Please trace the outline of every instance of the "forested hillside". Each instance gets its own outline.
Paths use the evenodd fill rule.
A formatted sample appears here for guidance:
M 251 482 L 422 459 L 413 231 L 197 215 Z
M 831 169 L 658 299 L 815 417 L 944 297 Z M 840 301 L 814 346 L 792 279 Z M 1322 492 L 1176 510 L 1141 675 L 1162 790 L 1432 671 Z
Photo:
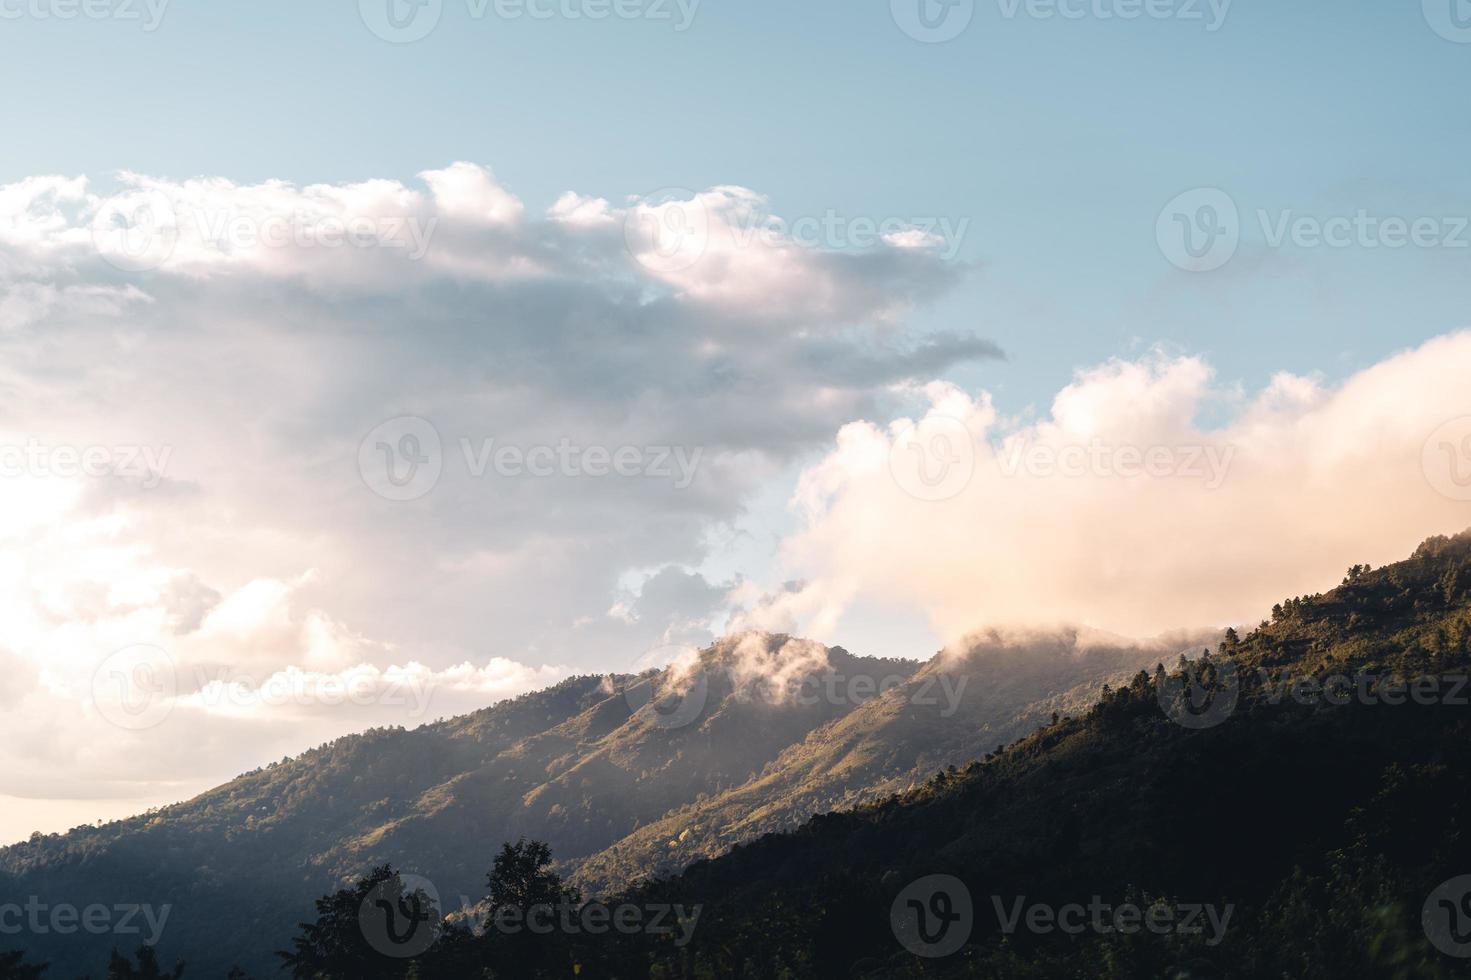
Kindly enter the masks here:
M 46 896 L 75 905 L 141 903 L 172 908 L 158 949 L 210 975 L 238 964 L 256 971 L 275 967 L 269 953 L 285 943 L 311 898 L 386 862 L 434 879 L 444 895 L 477 897 L 494 847 L 524 835 L 549 842 L 563 870 L 591 895 L 625 889 L 652 872 L 672 872 L 767 832 L 794 828 L 811 815 L 872 800 L 920 783 L 932 769 L 962 763 L 1045 722 L 1051 710 L 1079 710 L 1106 679 L 1124 677 L 1158 651 L 1127 646 L 1087 645 L 1065 633 L 1021 641 L 979 637 L 972 650 L 920 663 L 862 657 L 793 638 L 752 634 L 729 638 L 702 652 L 696 664 L 634 677 L 581 677 L 467 716 L 413 730 L 378 730 L 336 741 L 256 771 L 192 800 L 139 818 L 45 836 L 0 851 L 0 870 L 7 893 Z M 13 941 L 68 972 L 92 968 L 106 956 L 111 937 L 51 935 Z
M 1354 568 L 1333 591 L 1282 602 L 1255 631 L 1229 637 L 1208 658 L 1111 689 L 1085 717 L 1059 720 L 992 757 L 932 780 L 925 788 L 854 812 L 817 817 L 795 834 L 771 836 L 642 893 L 641 900 L 707 902 L 695 939 L 676 955 L 650 952 L 667 976 L 1304 977 L 1431 977 L 1468 975 L 1467 962 L 1432 947 L 1421 914 L 1463 914 L 1451 929 L 1466 929 L 1464 896 L 1431 901 L 1437 886 L 1471 872 L 1471 769 L 1464 761 L 1471 730 L 1471 535 L 1428 540 L 1410 559 L 1381 569 Z M 1093 902 L 1232 907 L 1232 921 L 1216 945 L 1208 928 L 1201 935 L 1002 930 L 1018 897 L 1053 908 Z M 948 958 L 922 959 L 901 947 L 892 924 L 893 902 L 910 883 L 936 873 L 962 881 L 975 914 L 966 945 Z

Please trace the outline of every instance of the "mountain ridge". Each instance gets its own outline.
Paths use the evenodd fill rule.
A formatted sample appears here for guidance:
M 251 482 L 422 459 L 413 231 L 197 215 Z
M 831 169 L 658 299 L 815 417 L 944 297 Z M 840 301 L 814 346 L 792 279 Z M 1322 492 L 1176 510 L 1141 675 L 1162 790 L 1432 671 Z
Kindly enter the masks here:
M 997 753 L 910 791 L 850 811 L 816 816 L 792 834 L 771 834 L 634 891 L 636 902 L 707 902 L 699 933 L 676 961 L 692 975 L 858 977 L 1195 977 L 1426 978 L 1464 976 L 1453 929 L 1436 919 L 1453 901 L 1433 902 L 1471 869 L 1471 773 L 1460 761 L 1471 732 L 1466 679 L 1471 676 L 1471 536 L 1426 539 L 1410 558 L 1378 569 L 1354 565 L 1336 589 L 1277 603 L 1270 618 L 1243 636 L 1231 630 L 1214 652 L 1152 676 L 1143 670 L 1078 717 L 1058 719 Z M 1234 924 L 1212 940 L 1178 930 L 1159 937 L 1108 929 L 1009 928 L 999 911 L 1015 900 L 1054 911 L 1101 901 L 1142 907 L 1230 909 Z M 975 913 L 953 955 L 906 949 L 902 898 L 920 886 L 937 887 Z M 676 958 L 656 945 L 634 939 L 622 962 L 648 961 L 651 977 L 674 968 Z
M 950 664 L 864 657 L 785 635 L 743 634 L 718 641 L 692 661 L 636 676 L 585 675 L 475 712 L 411 729 L 385 728 L 345 737 L 236 778 L 189 801 L 114 823 L 37 837 L 0 850 L 0 877 L 8 889 L 61 896 L 78 907 L 123 895 L 175 907 L 173 924 L 160 947 L 201 969 L 262 968 L 261 936 L 288 936 L 304 898 L 336 886 L 386 861 L 427 874 L 452 895 L 476 895 L 493 848 L 523 835 L 551 841 L 561 869 L 591 894 L 617 891 L 774 830 L 793 829 L 814 814 L 868 800 L 916 782 L 930 768 L 959 764 L 1036 726 L 1039 697 L 1063 707 L 1085 705 L 1103 677 L 1120 677 L 1156 652 L 1137 648 L 1077 652 L 1077 635 L 1054 641 L 1049 653 L 1034 660 L 1002 643 Z M 60 968 L 91 968 L 97 952 L 41 942 L 37 951 Z M 946 701 L 944 685 L 927 679 L 948 668 L 953 675 Z M 918 696 L 928 682 L 935 697 Z

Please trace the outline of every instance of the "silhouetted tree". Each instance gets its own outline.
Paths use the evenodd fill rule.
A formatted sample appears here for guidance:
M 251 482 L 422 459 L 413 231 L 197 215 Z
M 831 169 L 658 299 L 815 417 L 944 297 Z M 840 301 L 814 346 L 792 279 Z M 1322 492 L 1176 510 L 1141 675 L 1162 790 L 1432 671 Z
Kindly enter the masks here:
M 137 967 L 131 961 L 114 949 L 111 954 L 106 980 L 179 980 L 184 974 L 184 964 L 178 961 L 171 972 L 164 972 L 159 965 L 155 950 L 148 946 L 142 946 L 136 951 Z
M 421 891 L 406 895 L 398 872 L 389 865 L 376 867 L 351 887 L 323 897 L 315 903 L 318 917 L 315 922 L 300 924 L 300 934 L 292 940 L 293 950 L 276 952 L 296 980 L 316 980 L 323 977 L 374 980 L 404 977 L 412 959 L 395 957 L 373 947 L 364 929 L 364 906 L 375 895 L 391 909 L 412 908 L 414 914 L 432 921 L 432 928 L 438 928 L 438 911 L 430 897 Z
M 549 932 L 534 931 L 525 924 L 534 916 L 554 922 L 559 920 L 561 907 L 580 907 L 581 899 L 578 891 L 565 885 L 561 877 L 550 870 L 552 858 L 549 846 L 543 842 L 522 838 L 515 844 L 504 844 L 494 859 L 487 880 L 486 964 L 495 976 L 541 976 L 544 970 L 551 975 L 564 975 L 571 937 L 554 928 Z
M 24 954 L 20 952 L 0 952 L 0 980 L 38 980 L 47 969 L 47 964 L 28 964 L 24 962 Z
M 580 904 L 580 895 L 576 890 L 565 886 L 561 877 L 549 870 L 552 860 L 550 848 L 543 842 L 521 838 L 515 845 L 506 843 L 495 858 L 487 879 L 489 913 L 493 916 L 502 909 L 515 909 L 523 916 L 536 906 L 546 905 L 554 908 L 564 903 Z

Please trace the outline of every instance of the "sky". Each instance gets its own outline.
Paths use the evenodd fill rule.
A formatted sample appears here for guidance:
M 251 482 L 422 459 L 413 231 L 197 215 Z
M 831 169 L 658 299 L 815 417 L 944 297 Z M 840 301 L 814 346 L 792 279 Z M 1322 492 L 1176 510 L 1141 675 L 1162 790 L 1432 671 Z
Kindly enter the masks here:
M 1471 70 L 1471 11 L 1462 0 L 1381 5 L 1191 0 L 913 0 L 789 3 L 717 0 L 262 0 L 0 0 L 0 81 L 16 96 L 0 111 L 0 626 L 0 842 L 143 810 L 368 724 L 420 724 L 579 674 L 656 665 L 732 629 L 788 630 L 861 653 L 922 658 L 978 629 L 1072 623 L 1130 637 L 1258 620 L 1277 598 L 1330 588 L 1350 563 L 1403 558 L 1423 537 L 1471 526 L 1471 345 L 1465 303 L 1471 279 L 1471 121 L 1459 95 Z

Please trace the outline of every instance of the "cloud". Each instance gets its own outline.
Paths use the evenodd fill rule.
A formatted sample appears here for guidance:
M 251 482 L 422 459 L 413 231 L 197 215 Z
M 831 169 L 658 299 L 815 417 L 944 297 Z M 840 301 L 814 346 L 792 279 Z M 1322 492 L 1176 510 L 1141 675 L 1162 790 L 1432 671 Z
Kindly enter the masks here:
M 798 694 L 805 678 L 829 669 L 830 663 L 827 649 L 821 643 L 801 638 L 776 637 L 762 633 L 746 633 L 736 638 L 722 663 L 722 668 L 728 671 L 730 683 L 737 697 L 761 699 L 769 703 L 785 703 Z
M 1471 413 L 1463 382 L 1471 365 L 1471 333 L 1457 333 L 1396 355 L 1331 387 L 1311 378 L 1280 373 L 1255 396 L 1218 382 L 1202 358 L 1159 354 L 1080 370 L 1040 419 L 1002 417 L 990 396 L 935 382 L 914 391 L 928 406 L 922 414 L 883 425 L 858 420 L 843 427 L 827 457 L 804 472 L 792 503 L 802 527 L 783 542 L 782 572 L 803 586 L 767 594 L 740 622 L 831 636 L 849 611 L 860 604 L 918 610 L 946 642 L 978 629 L 1076 623 L 1137 637 L 1172 628 L 1254 623 L 1281 598 L 1331 588 L 1353 562 L 1384 563 L 1406 557 L 1423 537 L 1465 528 L 1471 469 Z
M 973 335 L 926 336 L 906 330 L 904 320 L 967 273 L 909 238 L 861 249 L 815 247 L 749 231 L 762 195 L 737 187 L 615 203 L 569 191 L 547 209 L 530 208 L 483 166 L 458 162 L 408 181 L 380 178 L 334 184 L 242 183 L 223 176 L 42 176 L 0 186 L 0 646 L 21 664 L 6 697 L 18 707 L 0 723 L 9 793 L 74 797 L 96 780 L 99 796 L 172 796 L 186 781 L 224 778 L 312 740 L 406 715 L 266 704 L 211 711 L 208 695 L 276 683 L 303 693 L 422 672 L 454 710 L 542 685 L 569 670 L 621 668 L 662 647 L 708 642 L 726 615 L 726 593 L 739 585 L 700 574 L 713 533 L 742 519 L 750 502 L 849 419 L 881 410 L 899 388 L 1000 351 Z M 154 729 L 118 732 L 94 709 L 92 677 L 114 652 L 141 644 L 164 650 L 182 673 L 177 707 Z M 476 464 L 503 448 L 540 453 L 566 445 L 613 459 L 630 450 L 639 465 L 625 473 L 504 476 Z M 706 245 L 690 264 L 663 262 L 645 219 L 672 207 L 703 210 Z M 385 466 L 425 452 L 433 483 L 412 500 L 390 499 Z M 404 442 L 396 418 L 423 419 L 430 441 Z M 687 486 L 668 459 L 699 460 Z M 307 727 L 279 725 L 287 709 Z

